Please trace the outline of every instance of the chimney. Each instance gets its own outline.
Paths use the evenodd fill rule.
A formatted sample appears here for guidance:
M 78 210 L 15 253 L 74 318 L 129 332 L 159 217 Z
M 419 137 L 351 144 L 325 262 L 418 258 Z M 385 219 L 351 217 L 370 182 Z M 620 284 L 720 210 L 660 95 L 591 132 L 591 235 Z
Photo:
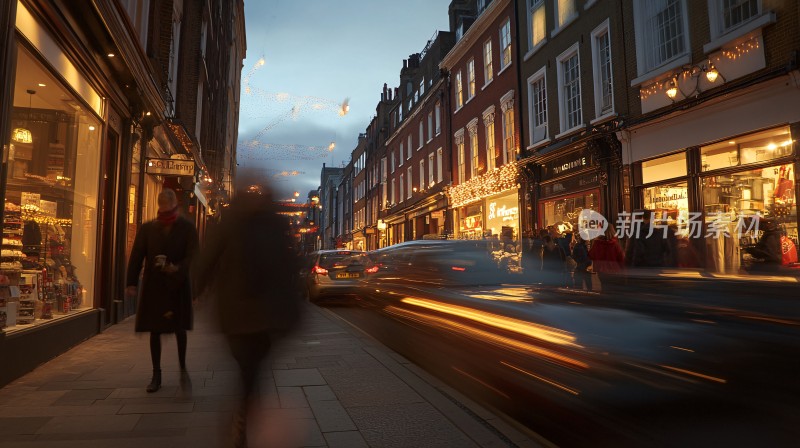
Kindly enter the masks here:
M 403 69 L 406 69 L 408 66 L 408 61 L 409 60 L 405 59 L 403 61 Z
M 414 54 L 410 55 L 408 60 L 409 62 L 409 68 L 419 68 L 420 62 L 420 56 L 419 52 Z

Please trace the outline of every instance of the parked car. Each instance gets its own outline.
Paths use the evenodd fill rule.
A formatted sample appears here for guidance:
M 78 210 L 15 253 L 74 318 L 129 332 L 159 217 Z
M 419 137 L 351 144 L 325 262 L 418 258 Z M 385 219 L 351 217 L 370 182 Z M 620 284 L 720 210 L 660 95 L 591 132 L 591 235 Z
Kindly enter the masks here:
M 346 250 L 324 250 L 312 253 L 307 258 L 301 273 L 305 280 L 309 300 L 314 303 L 324 299 L 333 299 L 357 296 L 359 287 L 364 279 L 369 275 L 377 272 L 377 267 L 372 264 L 366 252 Z

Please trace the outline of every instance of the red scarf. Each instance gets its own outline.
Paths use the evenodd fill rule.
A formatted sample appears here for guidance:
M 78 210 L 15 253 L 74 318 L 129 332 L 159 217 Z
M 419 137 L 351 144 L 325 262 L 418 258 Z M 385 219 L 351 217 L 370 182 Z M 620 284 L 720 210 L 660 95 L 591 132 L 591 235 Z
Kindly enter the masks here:
M 177 220 L 178 214 L 178 206 L 177 206 L 171 210 L 165 211 L 164 212 L 160 211 L 158 212 L 157 217 L 158 222 L 165 226 L 171 225 Z

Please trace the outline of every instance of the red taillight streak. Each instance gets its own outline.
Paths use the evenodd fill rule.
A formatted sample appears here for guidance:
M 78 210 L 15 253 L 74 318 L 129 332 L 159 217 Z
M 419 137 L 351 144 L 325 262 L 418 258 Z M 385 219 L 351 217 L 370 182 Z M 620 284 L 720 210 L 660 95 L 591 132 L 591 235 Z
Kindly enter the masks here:
M 454 266 L 453 265 L 452 270 L 462 272 L 466 270 L 466 268 L 462 267 L 458 267 Z
M 379 269 L 379 266 L 375 266 L 368 268 L 364 271 L 371 274 L 377 273 Z
M 320 275 L 328 275 L 328 270 L 320 267 L 319 266 L 315 266 L 312 271 L 314 273 Z

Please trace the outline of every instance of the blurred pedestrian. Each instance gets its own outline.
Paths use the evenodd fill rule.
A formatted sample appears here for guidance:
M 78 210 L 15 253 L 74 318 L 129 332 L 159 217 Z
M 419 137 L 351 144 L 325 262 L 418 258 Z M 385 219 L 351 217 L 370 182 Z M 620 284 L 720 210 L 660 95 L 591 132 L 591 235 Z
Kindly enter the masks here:
M 588 270 L 592 263 L 591 259 L 589 257 L 589 251 L 585 240 L 577 233 L 575 233 L 574 238 L 575 242 L 572 248 L 572 253 L 571 255 L 576 264 L 573 274 L 575 288 L 591 291 L 592 287 L 591 274 Z
M 550 234 L 544 237 L 544 246 L 542 250 L 542 275 L 544 284 L 563 287 L 565 284 L 565 265 L 566 255 L 561 247 L 557 244 Z
M 604 234 L 593 241 L 589 253 L 589 257 L 592 263 L 592 270 L 598 273 L 598 277 L 600 281 L 602 290 L 605 292 L 614 291 L 625 282 L 622 274 L 624 273 L 625 257 L 624 252 L 618 240 L 614 226 L 609 224 Z
M 671 265 L 672 255 L 669 240 L 669 229 L 666 236 L 664 232 L 653 226 L 652 212 L 646 210 L 634 212 L 642 214 L 643 220 L 641 227 L 628 241 L 626 249 L 626 261 L 631 267 L 648 268 L 658 268 Z
M 198 247 L 198 235 L 193 223 L 180 215 L 177 196 L 172 189 L 164 189 L 158 196 L 158 213 L 157 218 L 142 225 L 137 233 L 128 264 L 126 293 L 130 296 L 136 296 L 140 273 L 144 264 L 142 289 L 136 315 L 135 332 L 150 332 L 150 348 L 153 371 L 151 382 L 146 388 L 147 392 L 155 392 L 161 388 L 161 335 L 165 333 L 175 333 L 177 341 L 179 362 L 183 381 L 187 380 L 186 367 L 187 331 L 192 329 L 193 318 L 190 270 L 192 259 Z
M 195 270 L 199 290 L 209 293 L 212 300 L 216 323 L 226 338 L 232 354 L 240 367 L 241 401 L 235 417 L 233 430 L 234 446 L 243 447 L 247 445 L 247 414 L 257 409 L 259 372 L 262 364 L 276 338 L 293 327 L 298 322 L 300 311 L 300 297 L 297 277 L 301 263 L 294 248 L 288 220 L 276 212 L 270 192 L 266 186 L 257 184 L 244 173 L 239 173 L 240 181 L 246 184 L 238 188 L 236 197 L 225 210 L 219 224 L 202 249 Z

